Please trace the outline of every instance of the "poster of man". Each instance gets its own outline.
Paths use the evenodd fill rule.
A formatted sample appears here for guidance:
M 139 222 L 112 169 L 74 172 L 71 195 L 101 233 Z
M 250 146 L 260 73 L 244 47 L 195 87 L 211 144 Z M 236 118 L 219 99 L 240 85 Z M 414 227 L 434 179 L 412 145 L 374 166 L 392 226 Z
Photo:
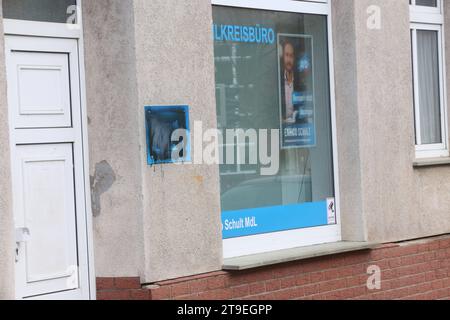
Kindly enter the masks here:
M 280 108 L 282 149 L 314 147 L 316 143 L 315 120 L 314 91 L 313 40 L 311 36 L 303 35 L 279 34 L 278 39 L 279 65 Z

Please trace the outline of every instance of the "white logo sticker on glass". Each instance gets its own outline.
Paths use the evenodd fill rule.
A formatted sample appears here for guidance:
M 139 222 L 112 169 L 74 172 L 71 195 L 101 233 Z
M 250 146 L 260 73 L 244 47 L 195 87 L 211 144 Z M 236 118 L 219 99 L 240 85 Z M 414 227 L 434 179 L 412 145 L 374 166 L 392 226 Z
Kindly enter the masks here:
M 336 218 L 336 212 L 335 199 L 333 198 L 328 198 L 327 201 L 327 211 L 328 225 L 333 225 L 337 223 Z

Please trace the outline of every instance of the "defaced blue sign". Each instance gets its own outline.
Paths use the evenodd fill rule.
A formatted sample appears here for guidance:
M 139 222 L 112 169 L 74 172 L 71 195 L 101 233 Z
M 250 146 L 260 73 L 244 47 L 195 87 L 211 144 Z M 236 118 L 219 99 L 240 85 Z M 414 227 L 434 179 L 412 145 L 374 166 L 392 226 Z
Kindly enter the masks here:
M 190 148 L 189 115 L 189 106 L 147 106 L 145 109 L 145 119 L 147 143 L 147 161 L 149 165 L 191 161 Z

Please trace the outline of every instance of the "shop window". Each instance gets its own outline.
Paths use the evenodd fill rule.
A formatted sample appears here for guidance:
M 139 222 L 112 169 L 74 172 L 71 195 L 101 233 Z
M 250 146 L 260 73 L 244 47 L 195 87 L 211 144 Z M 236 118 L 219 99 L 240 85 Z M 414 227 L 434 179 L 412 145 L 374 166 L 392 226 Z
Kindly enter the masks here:
M 421 1 L 417 0 L 411 7 L 411 28 L 413 71 L 414 103 L 416 143 L 416 157 L 421 158 L 446 157 L 449 156 L 448 147 L 448 134 L 446 117 L 445 80 L 443 44 L 442 32 L 443 24 L 441 1 Z M 432 13 L 426 8 L 422 9 L 421 7 L 434 7 L 437 11 Z
M 69 22 L 73 23 L 75 22 L 70 20 L 76 13 L 75 5 L 77 4 L 77 0 L 38 0 L 40 1 L 32 0 L 2 0 L 3 8 L 3 17 L 7 19 L 12 19 L 34 21 L 44 22 L 65 23 Z
M 332 100 L 330 94 L 330 77 L 328 16 L 298 12 L 285 12 L 223 6 L 213 6 L 213 29 L 215 60 L 218 125 L 223 138 L 220 172 L 223 237 L 225 246 L 225 257 L 243 255 L 311 244 L 340 241 L 339 217 L 336 209 L 335 166 L 333 154 Z M 260 157 L 261 149 L 267 150 L 278 163 L 267 175 L 263 173 L 268 164 Z M 294 1 L 279 1 L 285 4 Z

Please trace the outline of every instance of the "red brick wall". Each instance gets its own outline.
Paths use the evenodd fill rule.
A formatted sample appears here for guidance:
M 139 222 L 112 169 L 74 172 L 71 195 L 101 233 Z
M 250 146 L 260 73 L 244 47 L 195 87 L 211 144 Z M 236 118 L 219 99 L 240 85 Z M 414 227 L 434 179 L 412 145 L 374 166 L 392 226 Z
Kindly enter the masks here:
M 296 299 L 450 299 L 450 236 L 419 241 L 385 245 L 374 250 L 334 255 L 240 272 L 218 272 L 156 283 L 142 288 L 138 278 L 97 278 L 97 296 L 98 300 L 119 299 L 203 299 L 207 300 L 248 299 L 266 299 L 273 300 Z M 367 268 L 373 264 L 381 268 L 381 290 L 369 290 L 366 284 L 368 279 Z

